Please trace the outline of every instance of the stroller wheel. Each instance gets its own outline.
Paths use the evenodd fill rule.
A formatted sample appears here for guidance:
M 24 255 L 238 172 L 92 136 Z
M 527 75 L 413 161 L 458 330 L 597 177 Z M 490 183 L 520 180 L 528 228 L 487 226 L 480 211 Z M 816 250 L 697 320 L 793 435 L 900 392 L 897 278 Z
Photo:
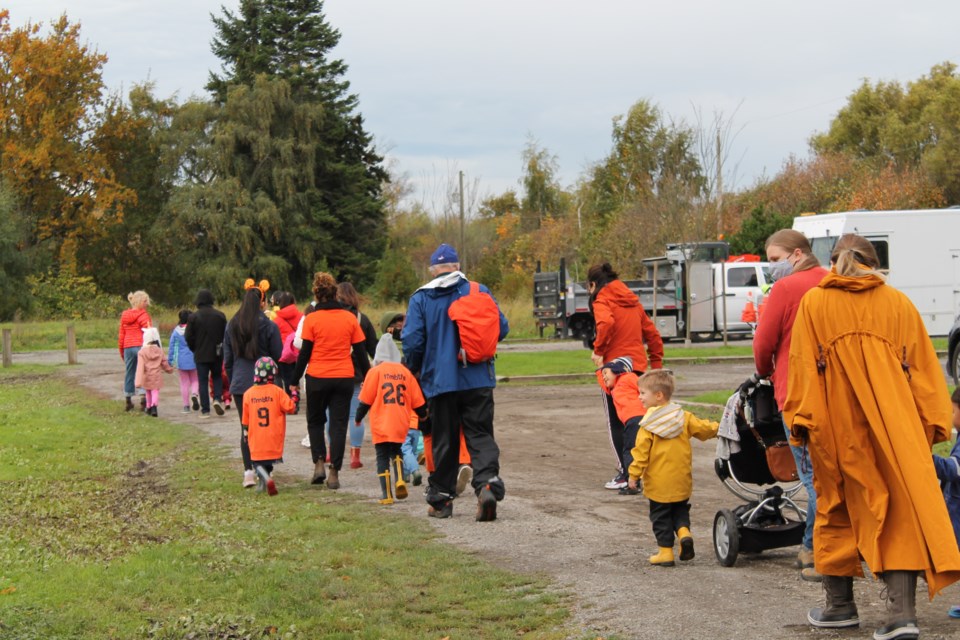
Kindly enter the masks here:
M 739 534 L 737 517 L 730 510 L 724 509 L 717 512 L 714 522 L 713 533 L 714 548 L 717 559 L 722 566 L 729 567 L 734 565 L 739 552 Z

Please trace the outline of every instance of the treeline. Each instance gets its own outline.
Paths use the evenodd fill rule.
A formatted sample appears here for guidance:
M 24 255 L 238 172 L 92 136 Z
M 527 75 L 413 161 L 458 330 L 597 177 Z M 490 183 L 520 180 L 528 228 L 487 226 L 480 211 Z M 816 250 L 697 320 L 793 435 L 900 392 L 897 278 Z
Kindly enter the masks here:
M 127 291 L 145 287 L 156 300 L 173 306 L 187 303 L 198 286 L 210 287 L 221 301 L 235 299 L 245 277 L 263 278 L 304 298 L 314 270 L 328 270 L 378 300 L 404 301 L 423 280 L 428 256 L 441 240 L 457 245 L 469 275 L 491 285 L 501 297 L 527 296 L 537 261 L 553 269 L 562 256 L 581 279 L 588 264 L 605 259 L 627 276 L 641 271 L 640 258 L 661 252 L 665 243 L 727 237 L 737 252 L 761 252 L 764 238 L 802 212 L 942 206 L 960 202 L 960 178 L 953 168 L 960 153 L 960 112 L 954 106 L 960 83 L 954 64 L 942 64 L 914 83 L 863 82 L 825 132 L 811 137 L 809 157 L 787 159 L 779 173 L 735 193 L 724 189 L 721 178 L 736 124 L 732 120 L 693 124 L 674 121 L 651 101 L 641 100 L 612 122 L 610 150 L 572 185 L 558 184 L 556 158 L 533 139 L 523 148 L 520 188 L 469 201 L 462 231 L 453 199 L 436 209 L 408 204 L 406 180 L 388 169 L 372 141 L 345 76 L 346 63 L 330 56 L 340 33 L 325 21 L 320 0 L 242 0 L 236 14 L 224 9 L 215 22 L 213 49 L 223 65 L 208 78 L 209 98 L 183 102 L 157 97 L 150 82 L 135 87 L 125 96 L 107 94 L 101 76 L 107 57 L 81 43 L 79 27 L 63 17 L 48 26 L 12 27 L 6 10 L 0 14 L 0 316 L 58 317 L 113 313 Z

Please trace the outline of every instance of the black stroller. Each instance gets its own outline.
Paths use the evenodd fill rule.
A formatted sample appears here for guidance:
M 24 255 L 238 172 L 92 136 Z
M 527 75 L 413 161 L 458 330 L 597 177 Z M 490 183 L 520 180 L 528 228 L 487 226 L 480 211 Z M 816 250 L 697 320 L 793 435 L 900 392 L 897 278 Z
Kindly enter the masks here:
M 718 456 L 715 462 L 715 471 L 726 487 L 735 495 L 748 502 L 733 509 L 722 509 L 714 516 L 713 539 L 716 556 L 722 566 L 733 566 L 740 552 L 753 553 L 801 544 L 805 528 L 806 511 L 798 506 L 792 498 L 804 488 L 799 481 L 778 482 L 771 471 L 767 456 L 767 449 L 782 446 L 785 438 L 781 416 L 773 396 L 773 388 L 769 380 L 761 380 L 755 384 L 744 384 L 738 391 L 741 402 L 736 421 L 740 450 L 729 455 L 729 460 Z

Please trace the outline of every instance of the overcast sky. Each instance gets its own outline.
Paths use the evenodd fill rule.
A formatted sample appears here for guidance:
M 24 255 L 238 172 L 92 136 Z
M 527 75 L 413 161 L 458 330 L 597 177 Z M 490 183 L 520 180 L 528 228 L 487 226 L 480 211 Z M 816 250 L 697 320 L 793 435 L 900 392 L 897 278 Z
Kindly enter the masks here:
M 326 0 L 324 8 L 328 21 L 343 34 L 335 54 L 349 65 L 347 77 L 376 143 L 424 196 L 431 199 L 459 169 L 483 196 L 520 188 L 522 150 L 531 137 L 558 159 L 560 183 L 569 185 L 610 150 L 611 121 L 640 99 L 649 99 L 674 120 L 695 124 L 697 109 L 709 120 L 722 113 L 736 131 L 724 177 L 726 187 L 745 188 L 763 176 L 775 175 L 789 155 L 806 156 L 809 136 L 824 129 L 863 79 L 908 82 L 926 74 L 935 63 L 960 60 L 960 1 L 811 1 L 805 2 L 687 0 L 679 2 L 624 0 L 487 0 L 481 3 L 452 0 Z M 209 15 L 237 7 L 237 0 L 6 0 L 12 24 L 51 20 L 65 11 L 89 43 L 110 57 L 103 73 L 110 89 L 121 89 L 151 78 L 159 96 L 203 96 L 208 71 L 220 67 L 209 46 L 214 31 Z

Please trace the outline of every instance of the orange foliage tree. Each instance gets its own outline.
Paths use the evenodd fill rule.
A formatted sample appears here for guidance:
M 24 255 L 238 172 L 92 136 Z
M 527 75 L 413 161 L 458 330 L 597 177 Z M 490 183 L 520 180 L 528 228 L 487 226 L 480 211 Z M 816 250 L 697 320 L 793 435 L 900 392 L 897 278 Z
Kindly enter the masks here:
M 0 14 L 0 175 L 14 192 L 31 224 L 31 244 L 48 243 L 61 268 L 75 271 L 76 248 L 122 219 L 124 205 L 135 202 L 135 193 L 118 182 L 107 158 L 96 145 L 104 107 L 102 69 L 107 57 L 80 43 L 79 25 L 69 23 L 65 15 L 52 24 L 48 34 L 41 34 L 41 24 L 30 24 L 15 29 L 10 25 L 9 12 L 3 9 Z

